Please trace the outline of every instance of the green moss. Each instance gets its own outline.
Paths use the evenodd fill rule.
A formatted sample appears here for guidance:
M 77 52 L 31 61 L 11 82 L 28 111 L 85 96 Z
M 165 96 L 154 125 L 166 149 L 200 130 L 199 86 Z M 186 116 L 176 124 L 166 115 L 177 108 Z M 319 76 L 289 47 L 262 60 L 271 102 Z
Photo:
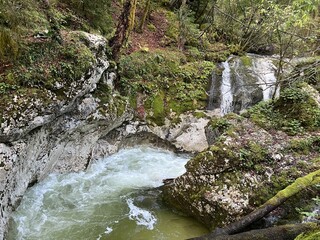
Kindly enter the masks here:
M 316 240 L 320 239 L 320 230 L 318 226 L 315 226 L 315 230 L 305 233 L 303 233 L 296 237 L 295 240 Z
M 207 104 L 207 96 L 206 91 L 209 77 L 214 67 L 213 63 L 204 61 L 194 62 L 186 62 L 186 56 L 181 52 L 157 50 L 152 52 L 135 52 L 128 56 L 123 56 L 120 60 L 121 87 L 123 88 L 126 95 L 134 95 L 138 93 L 144 94 L 148 97 L 144 107 L 151 110 L 156 116 L 152 116 L 148 117 L 151 121 L 155 120 L 159 124 L 163 124 L 165 117 L 169 118 L 169 113 L 176 111 L 177 115 L 187 111 L 198 109 L 204 109 Z
M 193 113 L 193 117 L 194 116 L 199 119 L 202 118 L 208 118 L 208 116 L 203 112 L 199 112 L 197 111 Z
M 150 22 L 147 26 L 148 30 L 153 31 L 151 32 L 156 32 L 157 28 L 151 23 Z
M 187 61 L 198 61 L 203 59 L 203 54 L 205 54 L 198 49 L 199 48 L 193 47 L 188 47 L 186 51 Z
M 212 130 L 216 130 L 221 134 L 228 130 L 232 125 L 232 124 L 228 122 L 225 118 L 212 118 L 209 123 L 209 125 Z
M 278 192 L 274 197 L 269 200 L 266 204 L 270 204 L 273 205 L 277 204 L 280 198 L 288 198 L 306 188 L 320 183 L 320 169 L 316 171 L 311 173 L 305 176 L 299 178 L 295 180 L 292 184 L 288 186 L 284 189 Z
M 252 65 L 252 58 L 251 58 L 246 55 L 242 56 L 241 55 L 240 59 L 242 63 L 245 67 L 251 67 Z
M 316 101 L 307 90 L 308 89 L 305 84 L 299 84 L 283 90 L 280 95 L 279 99 L 273 102 L 263 102 L 258 104 L 247 111 L 243 116 L 248 117 L 254 122 L 265 129 L 270 129 L 274 128 L 283 130 L 291 135 L 295 135 L 304 131 L 305 130 L 316 130 L 320 128 L 320 109 Z
M 290 145 L 286 148 L 290 151 L 305 155 L 308 154 L 313 151 L 316 152 L 320 152 L 320 137 L 316 136 L 312 136 L 314 137 L 302 138 L 298 138 L 290 140 L 289 144 Z
M 274 112 L 273 102 L 271 101 L 267 101 L 265 102 L 261 102 L 249 109 L 248 110 L 247 112 L 243 114 L 243 116 L 248 117 L 256 124 L 261 127 L 267 129 L 275 128 L 276 126 L 276 120 L 280 118 L 279 112 L 275 111 Z
M 164 98 L 164 93 L 161 92 L 152 97 L 150 109 L 151 110 L 151 114 L 148 115 L 148 119 L 160 126 L 160 125 L 164 125 L 165 117 Z
M 238 150 L 239 157 L 240 163 L 243 166 L 250 169 L 251 167 L 252 169 L 255 165 L 255 164 L 268 161 L 270 159 L 268 156 L 267 152 L 262 146 L 255 142 L 250 141 L 247 145 L 242 148 Z
M 232 165 L 236 162 L 238 163 L 237 168 L 240 161 L 238 157 L 237 156 L 237 150 L 235 149 L 231 146 L 227 146 L 222 143 L 218 142 L 213 145 L 207 150 L 198 154 L 193 158 L 186 164 L 186 169 L 191 172 L 197 170 L 201 163 L 202 166 L 206 166 L 211 169 L 211 168 L 218 172 L 222 172 L 224 168 L 229 168 L 231 167 L 226 165 L 226 161 L 229 162 L 229 161 L 233 163 Z
M 178 18 L 176 14 L 170 11 L 164 11 L 165 15 L 168 22 L 168 27 L 165 32 L 165 38 L 163 44 L 165 45 L 169 45 L 176 44 L 178 39 L 179 33 L 179 31 Z
M 0 59 L 7 60 L 16 59 L 18 55 L 19 49 L 18 41 L 17 37 L 14 33 L 7 29 L 0 26 Z
M 93 54 L 86 45 L 78 40 L 74 37 L 65 40 L 65 44 L 61 45 L 55 42 L 33 43 L 29 44 L 24 50 L 23 56 L 20 57 L 16 64 L 14 69 L 6 71 L 4 75 L 2 75 L 3 82 L 13 85 L 28 87 L 38 86 L 39 87 L 44 87 L 54 91 L 56 82 L 67 86 L 70 82 L 80 78 L 83 74 L 87 72 L 95 60 Z
M 111 90 L 108 85 L 102 82 L 99 82 L 97 85 L 97 87 L 93 94 L 94 97 L 99 98 L 100 101 L 99 104 L 102 105 L 109 103 L 111 98 Z
M 136 109 L 137 107 L 137 95 L 135 94 L 131 94 L 129 97 L 129 104 L 131 108 Z
M 282 91 L 279 98 L 275 104 L 275 110 L 277 110 L 287 119 L 282 123 L 284 130 L 293 129 L 292 124 L 293 123 L 299 127 L 299 123 L 303 128 L 311 130 L 320 128 L 320 109 L 315 99 L 313 99 L 311 95 L 304 89 L 304 85 L 300 85 L 289 88 Z
M 124 114 L 127 107 L 127 99 L 126 97 L 118 96 L 115 98 L 114 99 L 114 103 L 117 114 L 118 117 L 122 116 Z

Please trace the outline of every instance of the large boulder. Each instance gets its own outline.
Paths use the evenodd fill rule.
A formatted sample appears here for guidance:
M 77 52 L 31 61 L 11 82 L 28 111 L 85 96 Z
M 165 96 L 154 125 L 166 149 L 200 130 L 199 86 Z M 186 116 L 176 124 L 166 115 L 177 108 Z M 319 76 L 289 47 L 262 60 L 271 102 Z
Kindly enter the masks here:
M 171 206 L 185 213 L 194 217 L 211 229 L 222 226 L 234 221 L 247 214 L 287 185 L 291 181 L 307 172 L 311 172 L 319 167 L 319 158 L 315 158 L 317 149 L 310 147 L 308 155 L 295 154 L 294 146 L 299 142 L 307 141 L 311 136 L 307 136 L 305 140 L 292 138 L 281 132 L 275 132 L 271 134 L 255 125 L 247 119 L 234 115 L 230 115 L 220 119 L 214 118 L 207 127 L 207 136 L 215 143 L 206 150 L 198 154 L 186 164 L 186 173 L 170 182 L 164 186 L 164 200 Z M 287 214 L 296 210 L 289 206 L 284 212 Z M 316 142 L 319 137 L 315 136 L 310 138 Z

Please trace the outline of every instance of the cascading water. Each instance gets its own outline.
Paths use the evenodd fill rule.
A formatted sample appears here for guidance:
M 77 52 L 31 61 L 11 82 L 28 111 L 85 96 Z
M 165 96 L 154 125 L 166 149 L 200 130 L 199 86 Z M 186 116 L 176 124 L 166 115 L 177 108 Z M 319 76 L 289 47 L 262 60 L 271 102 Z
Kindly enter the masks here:
M 230 66 L 227 59 L 227 61 L 222 63 L 222 65 L 224 69 L 222 75 L 221 94 L 221 101 L 220 110 L 222 115 L 224 115 L 232 111 L 233 93 L 232 94 L 231 83 L 231 73 Z
M 118 239 L 184 239 L 203 234 L 207 232 L 200 224 L 191 219 L 173 213 L 163 205 L 159 199 L 160 190 L 156 188 L 161 185 L 163 179 L 175 177 L 185 172 L 184 165 L 189 159 L 185 156 L 178 156 L 168 151 L 144 147 L 123 150 L 109 157 L 93 163 L 86 172 L 63 174 L 52 174 L 45 180 L 29 189 L 25 195 L 19 207 L 13 214 L 7 240 L 38 239 L 44 240 L 55 239 L 78 239 Z
M 276 68 L 272 62 L 273 58 L 253 54 L 249 54 L 244 57 L 238 57 L 234 56 L 229 58 L 227 61 L 222 63 L 221 65 L 223 69 L 220 79 L 218 74 L 212 72 L 212 79 L 209 94 L 208 110 L 214 110 L 219 109 L 220 114 L 224 115 L 230 112 L 234 112 L 238 113 L 262 100 L 265 101 L 270 99 L 274 95 L 276 82 L 275 72 Z M 278 96 L 278 88 L 275 95 Z
M 272 62 L 272 60 L 270 59 L 259 57 L 252 57 L 252 68 L 253 74 L 255 74 L 258 80 L 258 84 L 259 84 L 263 91 L 263 101 L 267 101 L 267 100 L 271 99 L 276 89 L 276 88 L 275 84 L 277 80 L 275 74 L 276 68 Z M 277 91 L 276 96 L 280 95 Z

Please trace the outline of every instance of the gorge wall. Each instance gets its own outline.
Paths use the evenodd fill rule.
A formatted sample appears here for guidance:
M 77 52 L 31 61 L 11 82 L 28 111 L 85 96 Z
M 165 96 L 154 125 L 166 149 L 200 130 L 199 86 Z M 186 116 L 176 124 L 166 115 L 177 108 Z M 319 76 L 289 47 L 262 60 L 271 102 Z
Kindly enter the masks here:
M 27 187 L 42 179 L 52 171 L 62 172 L 83 170 L 91 159 L 95 147 L 99 138 L 105 135 L 113 129 L 132 118 L 130 111 L 124 111 L 120 114 L 112 106 L 115 102 L 109 102 L 109 111 L 101 111 L 101 103 L 99 99 L 94 97 L 92 93 L 100 80 L 107 80 L 108 73 L 106 71 L 109 65 L 105 53 L 106 42 L 104 38 L 89 34 L 85 34 L 90 48 L 97 58 L 86 75 L 71 83 L 71 88 L 65 89 L 67 97 L 61 100 L 53 92 L 47 91 L 47 97 L 53 100 L 48 108 L 42 99 L 33 98 L 28 99 L 23 96 L 13 96 L 13 102 L 7 108 L 1 125 L 0 140 L 0 188 L 0 239 L 3 239 L 10 214 L 17 206 Z M 19 109 L 20 116 L 16 116 L 9 110 L 15 110 L 24 106 L 26 104 L 26 109 Z M 22 100 L 26 103 L 21 104 Z

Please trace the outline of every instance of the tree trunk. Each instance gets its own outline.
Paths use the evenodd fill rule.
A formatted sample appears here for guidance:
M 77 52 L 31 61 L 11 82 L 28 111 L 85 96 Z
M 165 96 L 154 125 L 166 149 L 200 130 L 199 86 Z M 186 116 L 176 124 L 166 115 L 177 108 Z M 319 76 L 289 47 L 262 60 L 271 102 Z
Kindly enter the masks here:
M 278 192 L 277 194 L 251 213 L 245 216 L 238 221 L 230 224 L 222 228 L 218 228 L 213 232 L 205 236 L 198 238 L 194 238 L 198 240 L 211 239 L 215 239 L 214 237 L 221 235 L 230 235 L 238 233 L 242 231 L 247 227 L 253 223 L 259 220 L 279 206 L 292 196 L 309 187 L 320 183 L 320 170 L 316 171 L 311 173 L 305 176 L 299 178 L 295 180 L 295 182 L 288 186 L 284 189 Z
M 135 18 L 135 15 L 137 0 L 127 0 L 124 4 L 122 12 L 119 18 L 117 28 L 114 36 L 110 39 L 109 44 L 109 45 L 112 49 L 112 53 L 113 59 L 117 61 L 119 59 L 122 46 L 126 43 L 129 37 L 131 31 L 133 30 Z
M 138 30 L 138 32 L 142 33 L 143 31 L 143 30 L 145 23 L 146 20 L 150 10 L 151 0 L 146 0 L 146 2 L 144 10 L 140 23 Z
M 187 32 L 186 23 L 187 11 L 186 0 L 182 0 L 181 7 L 180 5 L 179 12 L 179 28 L 178 45 L 178 49 L 182 51 L 186 42 L 186 36 Z

